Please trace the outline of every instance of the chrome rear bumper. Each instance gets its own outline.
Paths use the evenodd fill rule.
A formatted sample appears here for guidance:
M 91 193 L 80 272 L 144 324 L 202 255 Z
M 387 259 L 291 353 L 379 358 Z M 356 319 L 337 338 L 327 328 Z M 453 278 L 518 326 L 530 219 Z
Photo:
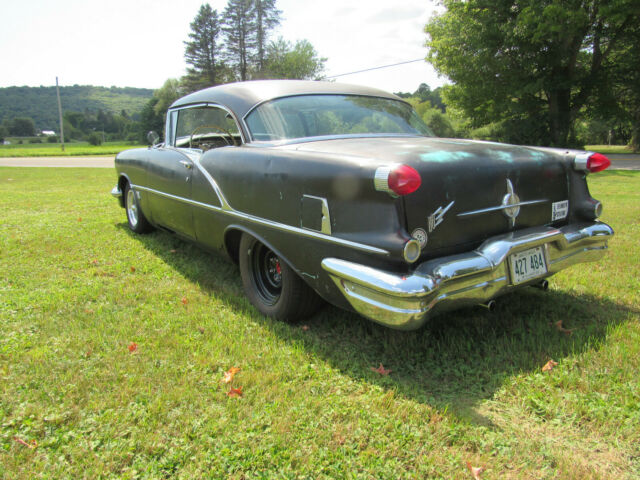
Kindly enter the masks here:
M 537 227 L 490 238 L 474 251 L 426 261 L 418 266 L 411 274 L 401 275 L 334 258 L 327 258 L 322 261 L 322 265 L 348 301 L 357 312 L 377 322 L 393 328 L 407 330 L 420 328 L 431 313 L 462 306 L 483 303 L 521 286 L 534 284 L 551 275 L 574 264 L 599 260 L 607 250 L 607 242 L 614 234 L 612 227 L 600 222 L 570 224 L 561 228 Z M 544 276 L 516 285 L 512 284 L 508 259 L 510 255 L 537 246 L 543 246 L 546 254 L 548 272 Z

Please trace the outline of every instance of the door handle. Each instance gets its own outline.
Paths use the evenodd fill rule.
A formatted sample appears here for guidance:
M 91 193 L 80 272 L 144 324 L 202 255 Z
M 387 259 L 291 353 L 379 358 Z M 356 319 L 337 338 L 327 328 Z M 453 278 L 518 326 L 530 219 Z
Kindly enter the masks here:
M 192 163 L 187 161 L 182 160 L 180 162 L 185 168 L 190 169 L 192 168 Z

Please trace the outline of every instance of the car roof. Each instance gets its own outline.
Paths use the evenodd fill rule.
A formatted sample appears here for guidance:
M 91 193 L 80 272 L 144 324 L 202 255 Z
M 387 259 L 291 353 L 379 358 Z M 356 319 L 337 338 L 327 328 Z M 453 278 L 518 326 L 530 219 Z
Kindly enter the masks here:
M 268 100 L 276 98 L 297 95 L 322 94 L 339 94 L 371 96 L 402 100 L 397 96 L 381 90 L 369 87 L 324 81 L 286 80 L 258 80 L 243 82 L 231 83 L 208 88 L 187 95 L 175 101 L 170 108 L 176 108 L 194 104 L 211 103 L 220 104 L 232 110 L 234 114 L 241 118 L 256 105 Z

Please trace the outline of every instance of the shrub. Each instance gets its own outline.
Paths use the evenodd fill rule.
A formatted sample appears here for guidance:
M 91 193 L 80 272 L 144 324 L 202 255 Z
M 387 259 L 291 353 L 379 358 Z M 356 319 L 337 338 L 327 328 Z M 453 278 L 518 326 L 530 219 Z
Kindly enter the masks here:
M 47 142 L 50 143 L 57 143 L 59 141 L 57 136 L 53 135 L 47 137 Z
M 42 143 L 42 140 L 39 138 L 30 138 L 27 143 L 34 144 Z
M 87 139 L 89 144 L 94 146 L 98 146 L 102 144 L 102 137 L 99 133 L 95 132 L 94 132 L 89 135 Z

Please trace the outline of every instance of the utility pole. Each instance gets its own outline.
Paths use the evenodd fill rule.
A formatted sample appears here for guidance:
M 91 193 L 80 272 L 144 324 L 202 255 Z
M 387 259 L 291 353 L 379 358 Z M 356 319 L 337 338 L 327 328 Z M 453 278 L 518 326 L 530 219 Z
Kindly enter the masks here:
M 61 104 L 59 89 L 58 81 L 58 77 L 56 77 L 56 85 L 57 99 L 59 115 L 60 131 L 61 150 L 62 149 L 63 153 L 65 149 L 64 144 L 64 137 L 63 120 Z

